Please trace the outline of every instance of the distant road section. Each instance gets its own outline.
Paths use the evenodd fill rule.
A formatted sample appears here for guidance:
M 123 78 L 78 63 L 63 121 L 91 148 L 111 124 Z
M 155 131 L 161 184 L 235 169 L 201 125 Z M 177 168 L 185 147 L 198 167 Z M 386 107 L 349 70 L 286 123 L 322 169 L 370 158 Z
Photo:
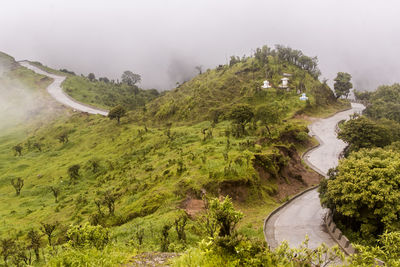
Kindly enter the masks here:
M 325 211 L 321 206 L 318 191 L 314 189 L 296 198 L 287 205 L 271 216 L 266 223 L 265 232 L 265 237 L 271 248 L 276 248 L 282 241 L 286 240 L 291 247 L 298 247 L 304 240 L 307 234 L 309 238 L 309 248 L 317 248 L 322 242 L 331 247 L 337 244 L 327 232 L 323 222 L 323 218 Z M 304 160 L 314 169 L 318 172 L 325 175 L 331 167 L 337 167 L 339 154 L 342 152 L 346 145 L 343 141 L 338 139 L 336 133 L 336 125 L 342 120 L 347 120 L 352 114 L 361 112 L 365 107 L 361 104 L 353 103 L 351 109 L 346 111 L 341 112 L 329 118 L 318 120 L 309 127 L 311 134 L 319 139 L 320 146 L 312 150 L 304 156 Z
M 61 87 L 61 83 L 62 84 L 66 77 L 64 76 L 60 76 L 46 72 L 39 68 L 31 64 L 27 61 L 20 61 L 19 64 L 29 69 L 30 69 L 39 74 L 45 75 L 55 80 L 54 82 L 48 86 L 47 90 L 52 97 L 58 102 L 75 110 L 92 114 L 99 114 L 104 116 L 108 116 L 108 111 L 103 110 L 94 108 L 78 102 L 66 94 L 64 92 Z

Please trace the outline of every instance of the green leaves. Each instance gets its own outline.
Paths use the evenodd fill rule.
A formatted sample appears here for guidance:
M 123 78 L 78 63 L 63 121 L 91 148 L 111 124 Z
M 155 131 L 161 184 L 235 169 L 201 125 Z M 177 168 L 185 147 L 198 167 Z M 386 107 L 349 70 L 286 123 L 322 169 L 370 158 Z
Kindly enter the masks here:
M 94 247 L 97 249 L 102 249 L 108 244 L 109 240 L 109 230 L 99 225 L 97 226 L 92 226 L 88 224 L 84 224 L 83 226 L 79 225 L 71 226 L 67 233 L 68 243 L 70 245 L 73 247 L 82 248 L 87 248 Z
M 362 148 L 383 147 L 390 144 L 392 140 L 391 134 L 388 128 L 377 123 L 365 117 L 362 116 L 355 119 L 350 120 L 343 124 L 342 128 L 338 135 L 338 137 L 350 145 L 350 151 L 356 151 Z
M 363 238 L 369 238 L 376 237 L 385 230 L 390 229 L 400 229 L 397 224 L 400 213 L 400 153 L 377 148 L 370 150 L 363 149 L 358 152 L 352 153 L 348 158 L 341 161 L 338 167 L 338 171 L 336 177 L 328 180 L 325 190 L 321 190 L 321 203 L 335 211 L 339 218 L 346 226 L 354 231 L 360 231 Z
M 342 72 L 339 72 L 334 80 L 335 81 L 334 86 L 335 93 L 337 98 L 341 98 L 339 97 L 344 96 L 347 98 L 350 92 L 350 90 L 353 86 L 351 82 L 350 83 L 351 78 L 352 78 L 350 74 Z
M 112 120 L 112 119 L 116 119 L 119 125 L 121 117 L 127 116 L 126 115 L 126 109 L 119 105 L 109 111 L 108 117 Z

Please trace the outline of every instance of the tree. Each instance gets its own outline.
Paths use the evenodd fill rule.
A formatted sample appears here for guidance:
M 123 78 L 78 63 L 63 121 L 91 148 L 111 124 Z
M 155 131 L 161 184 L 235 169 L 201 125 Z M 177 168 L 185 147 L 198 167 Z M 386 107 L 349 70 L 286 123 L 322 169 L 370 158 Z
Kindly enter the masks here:
M 178 240 L 182 240 L 180 241 L 186 242 L 186 238 L 185 227 L 187 223 L 187 218 L 186 214 L 176 219 L 175 220 L 174 225 L 175 223 L 175 228 L 178 238 Z
M 341 98 L 339 97 L 344 96 L 347 98 L 350 92 L 350 90 L 353 86 L 351 82 L 350 81 L 352 77 L 351 76 L 349 73 L 339 72 L 334 80 L 335 81 L 334 85 L 335 95 L 336 93 L 336 98 Z
M 198 74 L 202 74 L 202 67 L 204 66 L 200 65 L 197 65 L 199 66 L 195 66 L 195 69 L 200 73 Z
M 169 243 L 170 243 L 168 236 L 169 238 L 169 231 L 172 226 L 167 224 L 165 224 L 162 229 L 161 234 L 161 241 L 160 239 L 161 251 L 163 252 L 167 252 L 169 247 Z
M 272 105 L 265 105 L 258 107 L 256 111 L 255 118 L 263 123 L 267 129 L 269 135 L 271 135 L 270 129 L 269 125 L 279 123 L 281 120 L 282 112 L 279 107 L 278 105 L 274 104 Z
M 19 144 L 13 147 L 13 148 L 16 153 L 15 155 L 22 156 L 22 153 L 23 147 Z
M 58 196 L 60 192 L 60 189 L 56 187 L 52 186 L 50 186 L 50 190 L 51 190 L 53 194 L 55 199 L 55 203 L 59 202 L 58 201 Z
M 18 177 L 19 178 L 14 178 L 11 180 L 11 184 L 14 188 L 16 192 L 16 195 L 19 196 L 22 188 L 23 188 L 24 184 L 24 180 Z
M 136 84 L 141 82 L 141 76 L 132 72 L 127 70 L 126 72 L 125 70 L 121 77 L 122 84 L 123 83 L 124 83 L 130 86 L 132 86 L 136 85 Z
M 333 92 L 329 87 L 327 84 L 327 80 L 324 80 L 322 84 L 319 84 L 313 87 L 312 90 L 313 95 L 314 93 L 315 104 L 318 106 L 322 106 L 327 105 L 331 103 L 336 102 L 337 100 Z
M 100 76 L 99 81 L 101 81 L 105 83 L 110 83 L 110 80 L 106 77 L 101 77 Z
M 400 176 L 398 171 L 400 168 L 400 153 L 380 148 L 364 149 L 351 153 L 348 158 L 341 161 L 337 170 L 328 181 L 325 189 L 320 194 L 322 205 L 332 210 L 336 221 L 344 225 L 355 233 L 359 233 L 364 240 L 372 240 L 376 238 L 386 230 L 393 231 L 400 230 L 400 226 L 398 222 L 400 215 Z
M 112 193 L 112 191 L 110 190 L 106 190 L 108 191 L 104 192 L 103 199 L 103 205 L 104 203 L 107 207 L 109 211 L 109 215 L 114 215 L 115 207 L 115 202 L 118 198 L 118 196 L 116 193 Z
M 362 148 L 383 147 L 391 143 L 391 136 L 389 130 L 385 127 L 363 116 L 348 121 L 343 124 L 342 128 L 338 134 L 338 138 L 342 139 L 344 141 L 349 144 L 349 151 L 356 151 Z
M 269 60 L 269 58 L 268 58 L 271 54 L 271 48 L 270 48 L 266 45 L 265 45 L 261 48 L 257 48 L 254 55 L 256 59 L 259 62 L 263 65 L 264 65 L 268 64 Z
M 231 56 L 230 59 L 229 66 L 231 67 L 240 62 L 240 58 L 236 56 Z
M 88 75 L 88 79 L 91 81 L 95 81 L 96 78 L 94 73 L 89 73 Z
M 234 107 L 230 114 L 230 119 L 232 120 L 239 126 L 240 134 L 244 134 L 246 124 L 251 121 L 251 120 L 254 116 L 254 114 L 251 108 L 247 105 L 239 105 L 235 107 Z
M 101 251 L 108 244 L 110 240 L 109 235 L 109 229 L 99 225 L 93 226 L 86 223 L 83 225 L 74 225 L 69 228 L 66 235 L 69 245 L 75 248 L 95 248 Z
M 228 196 L 222 201 L 216 198 L 210 200 L 208 204 L 208 215 L 211 219 L 215 221 L 217 226 L 217 235 L 221 237 L 228 236 L 232 235 L 235 229 L 238 222 L 242 219 L 243 215 L 241 212 L 235 210 L 231 198 Z
M 75 182 L 80 176 L 79 172 L 80 168 L 80 165 L 79 164 L 75 164 L 71 166 L 68 169 L 68 174 L 70 178 L 71 182 Z
M 356 245 L 357 253 L 351 255 L 349 259 L 349 263 L 353 266 L 379 266 L 384 264 L 377 264 L 377 258 L 385 263 L 384 266 L 400 266 L 400 231 L 390 232 L 386 232 L 379 237 L 378 244 L 377 246 L 368 246 Z
M 42 144 L 37 142 L 33 144 L 34 149 L 35 148 L 40 152 L 42 152 Z
M 93 158 L 89 160 L 88 163 L 88 164 L 91 169 L 93 173 L 97 173 L 98 170 L 100 166 L 100 160 L 97 158 Z
M 364 114 L 371 118 L 376 119 L 380 119 L 384 118 L 400 122 L 400 84 L 394 84 L 390 86 L 379 86 L 377 90 L 371 93 L 367 93 L 362 100 L 365 100 L 369 103 L 364 111 Z M 357 94 L 358 96 L 361 94 Z
M 52 242 L 53 233 L 57 227 L 58 226 L 58 222 L 54 223 L 41 223 L 42 226 L 40 230 L 48 237 L 48 240 L 49 246 L 52 246 Z
M 6 265 L 7 267 L 7 264 L 8 258 L 16 253 L 16 243 L 14 239 L 12 238 L 3 238 L 5 239 L 0 239 L 1 254 Z
M 126 109 L 119 105 L 110 110 L 108 116 L 111 120 L 113 119 L 117 119 L 117 123 L 120 124 L 120 119 L 125 116 L 126 116 Z
M 28 239 L 30 243 L 30 244 L 28 247 L 28 248 L 33 250 L 35 254 L 37 262 L 38 261 L 40 260 L 39 248 L 40 250 L 41 244 L 41 238 L 42 236 L 36 230 L 32 229 L 28 232 Z

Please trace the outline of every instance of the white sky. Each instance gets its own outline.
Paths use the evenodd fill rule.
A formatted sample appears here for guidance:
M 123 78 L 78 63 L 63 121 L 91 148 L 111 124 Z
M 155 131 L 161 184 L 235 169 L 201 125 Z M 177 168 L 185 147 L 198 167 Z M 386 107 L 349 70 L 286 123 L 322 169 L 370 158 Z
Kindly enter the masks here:
M 225 63 L 230 55 L 250 54 L 252 50 L 264 44 L 284 44 L 300 50 L 311 56 L 318 56 L 323 76 L 332 80 L 338 70 L 351 73 L 358 88 L 373 89 L 376 85 L 400 81 L 400 2 L 389 0 L 382 1 L 374 0 L 241 0 L 109 0 L 0 0 L 0 50 L 10 54 L 18 59 L 38 60 L 47 65 L 57 68 L 65 68 L 84 74 L 93 72 L 98 76 L 117 78 L 126 69 L 142 74 L 144 87 L 169 88 L 177 81 L 194 72 L 194 66 L 199 65 L 209 68 Z

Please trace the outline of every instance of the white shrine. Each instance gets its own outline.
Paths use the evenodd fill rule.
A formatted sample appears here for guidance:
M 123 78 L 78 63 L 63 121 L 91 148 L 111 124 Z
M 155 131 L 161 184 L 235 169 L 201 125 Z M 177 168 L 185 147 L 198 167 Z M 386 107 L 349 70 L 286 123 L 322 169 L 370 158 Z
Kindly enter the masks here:
M 307 98 L 306 93 L 302 93 L 301 97 L 300 95 L 300 100 L 304 101 L 308 100 L 308 96 Z
M 281 79 L 282 83 L 280 86 L 280 88 L 288 88 L 288 83 L 289 79 L 286 77 L 285 77 Z
M 271 88 L 271 87 L 268 80 L 266 80 L 262 83 L 264 83 L 262 87 L 262 88 L 266 89 Z

